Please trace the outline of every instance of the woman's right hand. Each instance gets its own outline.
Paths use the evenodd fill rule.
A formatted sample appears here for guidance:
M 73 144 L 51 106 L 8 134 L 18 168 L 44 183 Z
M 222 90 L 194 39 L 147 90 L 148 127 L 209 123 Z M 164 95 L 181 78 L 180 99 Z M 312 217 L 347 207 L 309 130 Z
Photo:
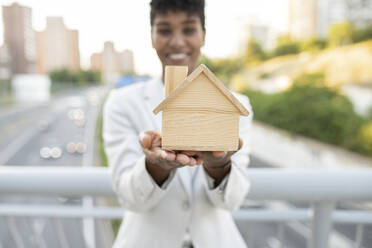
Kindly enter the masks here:
M 145 131 L 141 133 L 139 137 L 140 143 L 145 154 L 146 158 L 146 164 L 152 167 L 157 166 L 164 170 L 169 171 L 169 172 L 173 169 L 185 166 L 193 166 L 197 164 L 201 164 L 202 162 L 201 158 L 193 157 L 194 153 L 190 152 L 179 152 L 163 150 L 161 147 L 161 138 L 162 140 L 161 134 L 155 131 L 149 130 L 151 131 Z

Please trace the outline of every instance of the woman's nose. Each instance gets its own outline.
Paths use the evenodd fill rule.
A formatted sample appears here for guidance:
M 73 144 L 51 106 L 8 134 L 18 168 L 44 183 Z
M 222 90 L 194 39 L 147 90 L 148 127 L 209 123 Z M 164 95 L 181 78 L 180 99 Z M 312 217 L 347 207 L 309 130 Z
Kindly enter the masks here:
M 185 38 L 183 34 L 176 34 L 178 33 L 175 34 L 171 37 L 169 45 L 174 48 L 179 48 L 185 46 L 186 42 L 185 43 Z

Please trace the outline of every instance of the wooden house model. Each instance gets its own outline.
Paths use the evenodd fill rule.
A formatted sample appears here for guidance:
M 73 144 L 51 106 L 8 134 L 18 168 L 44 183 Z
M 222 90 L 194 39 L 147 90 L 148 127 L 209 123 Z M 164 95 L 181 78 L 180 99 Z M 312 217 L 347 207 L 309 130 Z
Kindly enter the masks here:
M 162 111 L 162 148 L 168 150 L 220 151 L 234 151 L 238 149 L 239 137 L 239 115 L 248 116 L 249 112 L 230 92 L 206 66 L 202 64 L 187 77 L 188 70 L 188 66 L 166 66 L 165 71 L 165 99 L 152 111 L 156 114 Z

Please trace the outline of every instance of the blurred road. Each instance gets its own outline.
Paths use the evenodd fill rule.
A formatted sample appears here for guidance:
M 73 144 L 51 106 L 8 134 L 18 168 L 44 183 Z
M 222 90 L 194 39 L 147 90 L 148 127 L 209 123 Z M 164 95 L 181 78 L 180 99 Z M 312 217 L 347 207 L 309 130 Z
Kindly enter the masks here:
M 100 105 L 107 90 L 101 87 L 78 90 L 56 97 L 47 104 L 24 106 L 0 110 L 0 164 L 15 166 L 19 165 L 40 166 L 82 166 L 88 162 L 92 162 L 88 166 L 99 165 L 94 152 L 95 128 Z M 110 247 L 105 243 L 106 237 L 101 236 L 102 232 L 98 232 L 100 222 L 93 223 L 88 220 L 74 219 L 43 219 L 6 217 L 8 218 L 0 218 L 0 248 L 29 247 L 59 247 L 63 248 L 70 247 Z M 69 205 L 84 204 L 92 199 L 71 198 L 0 196 L 0 202 L 38 204 L 64 204 Z M 106 225 L 111 230 L 110 225 Z

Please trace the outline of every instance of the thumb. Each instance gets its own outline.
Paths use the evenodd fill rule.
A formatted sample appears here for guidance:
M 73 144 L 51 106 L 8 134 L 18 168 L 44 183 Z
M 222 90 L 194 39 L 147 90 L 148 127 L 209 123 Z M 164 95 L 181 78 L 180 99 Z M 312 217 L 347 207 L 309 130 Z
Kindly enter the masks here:
M 150 135 L 146 132 L 141 132 L 139 136 L 139 141 L 142 147 L 148 149 L 150 149 L 152 144 L 152 140 L 151 135 Z
M 139 137 L 139 141 L 142 147 L 147 149 L 151 149 L 152 146 L 159 146 L 161 143 L 161 134 L 155 131 L 149 130 L 148 131 L 144 131 L 140 133 Z

